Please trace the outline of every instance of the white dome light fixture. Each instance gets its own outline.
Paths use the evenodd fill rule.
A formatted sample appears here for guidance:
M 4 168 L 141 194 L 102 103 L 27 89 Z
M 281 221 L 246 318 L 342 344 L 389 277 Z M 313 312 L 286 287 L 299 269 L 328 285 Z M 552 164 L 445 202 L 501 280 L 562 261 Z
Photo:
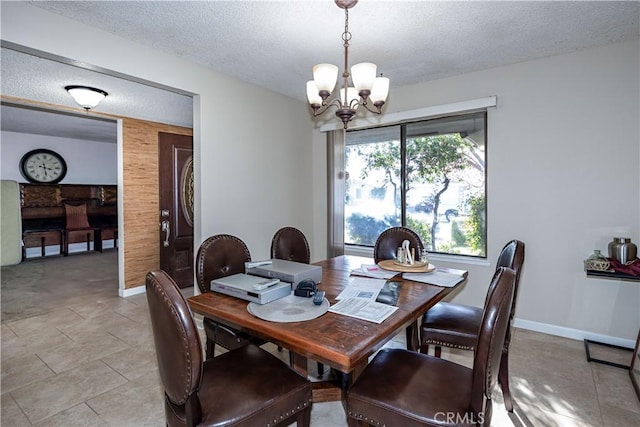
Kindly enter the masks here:
M 336 85 L 338 74 L 338 67 L 332 64 L 319 64 L 313 67 L 313 74 L 314 80 L 308 81 L 306 86 L 307 98 L 312 109 L 314 117 L 324 113 L 330 106 L 334 106 L 338 109 L 335 113 L 342 121 L 345 129 L 356 114 L 357 106 L 363 106 L 366 110 L 375 114 L 380 114 L 389 92 L 389 79 L 381 75 L 376 78 L 377 66 L 372 63 L 362 63 L 354 65 L 349 74 L 348 59 L 348 51 L 351 34 L 348 29 L 348 10 L 357 4 L 358 0 L 335 0 L 336 5 L 345 10 L 345 30 L 342 36 L 344 49 L 344 70 L 342 74 L 343 83 L 338 96 L 331 100 L 326 101 L 332 93 Z M 349 76 L 353 84 L 349 86 Z
M 74 99 L 78 105 L 88 111 L 96 107 L 108 94 L 107 92 L 96 88 L 78 85 L 70 85 L 65 87 L 65 89 Z

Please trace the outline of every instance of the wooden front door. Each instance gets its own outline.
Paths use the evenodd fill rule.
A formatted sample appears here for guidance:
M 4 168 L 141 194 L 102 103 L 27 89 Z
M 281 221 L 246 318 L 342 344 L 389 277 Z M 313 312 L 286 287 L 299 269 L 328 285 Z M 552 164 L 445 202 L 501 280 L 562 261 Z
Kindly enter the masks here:
M 193 248 L 193 217 L 194 213 L 193 160 L 192 137 L 187 135 L 181 135 L 159 132 L 159 144 L 160 210 L 159 214 L 160 234 L 160 267 L 170 275 L 181 288 L 193 286 L 193 269 L 194 265 Z

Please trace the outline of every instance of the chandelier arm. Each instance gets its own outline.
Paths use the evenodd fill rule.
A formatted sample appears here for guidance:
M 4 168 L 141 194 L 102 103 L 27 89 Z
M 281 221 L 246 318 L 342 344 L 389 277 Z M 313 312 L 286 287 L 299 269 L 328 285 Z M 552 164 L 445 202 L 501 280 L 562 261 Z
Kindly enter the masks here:
M 384 103 L 376 103 L 374 104 L 375 110 L 370 107 L 371 104 L 365 100 L 365 101 L 358 103 L 362 106 L 368 111 L 375 114 L 381 114 Z M 378 104 L 380 105 L 375 105 Z
M 327 111 L 330 107 L 336 107 L 337 111 L 343 108 L 343 106 L 340 101 L 338 96 L 338 98 L 330 99 L 327 103 L 327 101 L 323 101 L 323 105 L 313 108 L 313 117 L 319 116 L 320 115 Z

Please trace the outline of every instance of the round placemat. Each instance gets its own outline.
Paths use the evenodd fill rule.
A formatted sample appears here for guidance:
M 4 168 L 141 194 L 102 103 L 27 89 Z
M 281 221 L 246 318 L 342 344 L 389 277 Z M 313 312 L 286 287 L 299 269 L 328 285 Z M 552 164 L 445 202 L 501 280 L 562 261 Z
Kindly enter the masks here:
M 329 308 L 329 301 L 325 298 L 321 305 L 314 305 L 312 298 L 298 297 L 292 293 L 288 296 L 263 305 L 252 302 L 247 305 L 247 310 L 253 315 L 261 319 L 274 322 L 295 322 L 311 320 L 321 316 L 327 312 Z
M 435 271 L 435 266 L 431 264 L 427 266 L 423 265 L 404 265 L 398 264 L 393 258 L 388 260 L 383 260 L 378 263 L 378 266 L 383 269 L 391 271 L 402 272 L 425 273 Z

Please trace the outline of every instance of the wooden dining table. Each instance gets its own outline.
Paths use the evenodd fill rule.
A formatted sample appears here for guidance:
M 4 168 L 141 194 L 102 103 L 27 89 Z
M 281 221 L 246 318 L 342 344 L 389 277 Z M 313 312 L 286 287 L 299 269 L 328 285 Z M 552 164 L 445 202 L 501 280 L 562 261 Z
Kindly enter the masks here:
M 332 367 L 334 375 L 326 374 L 320 382 L 316 377 L 313 386 L 313 398 L 315 402 L 343 400 L 347 389 L 367 364 L 369 357 L 399 333 L 406 329 L 408 349 L 418 349 L 418 321 L 425 312 L 466 280 L 466 271 L 454 270 L 462 275 L 459 283 L 451 288 L 404 280 L 400 273 L 390 280 L 401 282 L 401 289 L 397 304 L 398 309 L 380 324 L 331 312 L 309 321 L 284 323 L 267 321 L 254 316 L 247 309 L 248 301 L 214 292 L 209 292 L 191 297 L 187 300 L 193 312 L 259 337 L 289 350 L 292 354 L 292 367 L 302 375 L 308 377 L 308 358 Z M 322 268 L 322 281 L 319 285 L 319 290 L 325 291 L 325 295 L 331 306 L 336 302 L 336 298 L 348 284 L 351 271 L 364 265 L 374 264 L 371 258 L 343 255 L 314 263 Z

